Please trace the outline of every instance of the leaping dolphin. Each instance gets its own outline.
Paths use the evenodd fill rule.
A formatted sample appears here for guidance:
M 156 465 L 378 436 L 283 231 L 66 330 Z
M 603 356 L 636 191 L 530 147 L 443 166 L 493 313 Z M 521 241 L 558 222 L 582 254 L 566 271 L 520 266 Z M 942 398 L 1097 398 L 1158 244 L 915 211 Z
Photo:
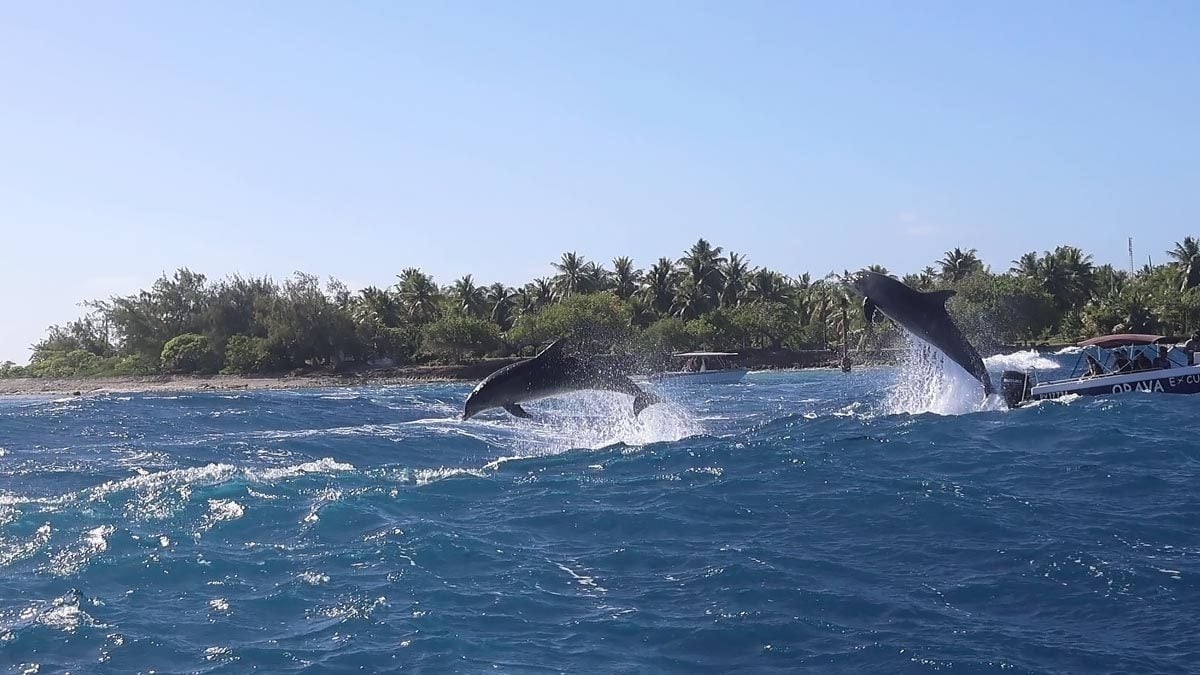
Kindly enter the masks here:
M 990 395 L 995 392 L 987 370 L 975 348 L 968 342 L 946 311 L 945 302 L 957 293 L 953 290 L 922 292 L 914 289 L 891 277 L 876 272 L 862 271 L 854 278 L 853 285 L 864 297 L 864 309 L 868 322 L 873 320 L 878 310 L 912 334 L 932 345 L 982 383 L 986 394 Z
M 465 420 L 487 409 L 499 407 L 518 417 L 529 418 L 529 414 L 521 407 L 521 403 L 580 390 L 604 390 L 627 394 L 634 397 L 633 408 L 635 416 L 647 407 L 659 401 L 658 397 L 641 389 L 627 377 L 602 369 L 594 368 L 581 359 L 563 352 L 564 340 L 560 339 L 552 343 L 533 358 L 506 366 L 493 373 L 479 383 L 467 398 L 462 419 Z

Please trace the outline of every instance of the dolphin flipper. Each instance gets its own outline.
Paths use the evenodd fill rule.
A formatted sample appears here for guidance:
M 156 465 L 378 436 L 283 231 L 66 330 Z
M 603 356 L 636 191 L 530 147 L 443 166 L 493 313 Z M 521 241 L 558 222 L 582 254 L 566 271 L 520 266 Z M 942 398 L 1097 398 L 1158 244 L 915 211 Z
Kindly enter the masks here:
M 503 408 L 511 414 L 519 418 L 526 419 L 532 418 L 532 416 L 519 405 L 514 403 L 512 404 L 504 405 Z
M 868 325 L 874 323 L 878 310 L 877 306 L 875 304 L 869 297 L 864 297 L 863 302 L 863 308 L 866 321 Z

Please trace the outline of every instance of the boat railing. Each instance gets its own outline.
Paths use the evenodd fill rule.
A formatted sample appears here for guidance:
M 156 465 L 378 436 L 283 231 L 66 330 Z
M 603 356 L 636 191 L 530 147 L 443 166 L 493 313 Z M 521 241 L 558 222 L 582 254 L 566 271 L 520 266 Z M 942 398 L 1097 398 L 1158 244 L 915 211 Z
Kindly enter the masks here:
M 1183 368 L 1200 365 L 1200 352 L 1190 355 L 1186 352 L 1172 349 L 1166 356 L 1172 365 L 1167 368 L 1158 367 L 1144 368 L 1134 368 L 1134 356 L 1133 351 L 1136 346 L 1130 345 L 1106 350 L 1096 346 L 1085 347 L 1078 358 L 1070 376 L 1062 379 L 1039 381 L 1039 385 L 1052 385 L 1118 375 L 1125 375 L 1141 373 L 1148 373 L 1176 368 Z M 1107 359 L 1105 352 L 1115 352 L 1123 349 L 1129 351 L 1127 364 L 1119 369 L 1112 369 L 1104 364 Z M 1096 374 L 1088 374 L 1081 366 L 1094 348 L 1095 358 L 1103 372 Z M 1184 354 L 1186 361 L 1181 361 L 1172 357 L 1173 354 Z

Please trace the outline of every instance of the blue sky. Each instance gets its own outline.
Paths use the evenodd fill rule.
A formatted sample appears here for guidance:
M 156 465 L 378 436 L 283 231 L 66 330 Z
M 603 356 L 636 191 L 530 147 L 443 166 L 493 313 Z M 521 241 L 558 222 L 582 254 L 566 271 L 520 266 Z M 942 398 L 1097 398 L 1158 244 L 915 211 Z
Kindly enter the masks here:
M 468 272 L 480 281 L 517 283 L 539 275 L 566 249 L 603 261 L 627 253 L 643 266 L 664 255 L 676 257 L 699 236 L 791 275 L 881 264 L 898 271 L 917 270 L 954 246 L 973 247 L 996 269 L 1027 250 L 1074 242 L 1102 262 L 1126 263 L 1126 236 L 1134 236 L 1140 264 L 1200 227 L 1200 6 L 1194 3 L 840 3 L 690 2 L 183 3 L 6 3 L 0 7 L 0 261 L 0 358 L 22 362 L 47 325 L 75 318 L 79 300 L 131 293 L 181 265 L 215 277 L 231 273 L 284 276 L 297 269 L 340 278 L 352 286 L 389 284 L 403 267 L 420 265 L 444 284 Z

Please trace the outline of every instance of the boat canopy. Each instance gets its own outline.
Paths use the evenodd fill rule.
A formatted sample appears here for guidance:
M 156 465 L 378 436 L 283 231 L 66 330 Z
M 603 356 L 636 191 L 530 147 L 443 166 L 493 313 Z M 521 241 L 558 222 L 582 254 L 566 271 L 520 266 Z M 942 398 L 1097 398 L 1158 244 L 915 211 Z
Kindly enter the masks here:
M 688 352 L 684 353 L 676 353 L 671 356 L 678 358 L 703 357 L 733 357 L 738 355 L 738 353 L 726 352 Z
M 1093 338 L 1079 342 L 1076 346 L 1085 347 L 1095 346 L 1106 349 L 1128 346 L 1139 346 L 1156 344 L 1170 340 L 1166 336 L 1145 334 L 1112 334 Z

